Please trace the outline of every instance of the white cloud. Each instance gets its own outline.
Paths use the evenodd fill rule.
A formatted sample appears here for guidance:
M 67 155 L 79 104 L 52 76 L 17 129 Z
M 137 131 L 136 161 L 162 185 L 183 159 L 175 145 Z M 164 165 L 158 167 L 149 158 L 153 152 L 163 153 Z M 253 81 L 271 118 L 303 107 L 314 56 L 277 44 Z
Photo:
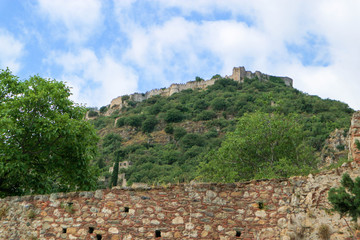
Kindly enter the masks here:
M 85 103 L 89 106 L 100 106 L 109 104 L 112 99 L 118 96 L 134 92 L 137 88 L 138 77 L 133 70 L 127 67 L 107 53 L 100 57 L 96 56 L 94 52 L 88 49 L 82 49 L 75 53 L 70 52 L 66 53 L 57 52 L 52 54 L 51 58 L 54 64 L 62 66 L 64 70 L 64 74 L 58 79 L 66 82 L 72 87 L 73 99 L 76 102 L 81 103 Z
M 5 69 L 8 67 L 12 72 L 16 74 L 20 69 L 21 65 L 20 60 L 23 54 L 23 47 L 24 49 L 23 43 L 18 40 L 10 33 L 4 30 L 0 29 L 0 69 Z
M 97 0 L 73 0 L 69 1 L 57 0 L 38 0 L 40 13 L 45 14 L 53 25 L 53 29 L 52 30 L 58 38 L 63 38 L 65 34 L 67 41 L 74 43 L 81 43 L 87 40 L 93 34 L 100 29 L 101 24 L 102 26 L 103 17 L 101 13 L 101 1 Z M 58 23 L 64 24 L 62 28 Z
M 216 67 L 220 74 L 230 74 L 232 67 L 242 65 L 253 71 L 257 70 L 274 75 L 287 75 L 293 78 L 295 87 L 305 92 L 344 101 L 354 108 L 360 109 L 360 105 L 357 100 L 360 86 L 357 81 L 360 47 L 360 32 L 356 31 L 360 18 L 358 12 L 360 1 L 347 1 L 325 0 L 313 1 L 309 0 L 293 1 L 281 0 L 269 2 L 265 0 L 259 1 L 239 1 L 235 0 L 223 1 L 208 0 L 191 2 L 171 0 L 158 0 L 159 12 L 165 12 L 167 8 L 179 8 L 181 13 L 162 22 L 147 23 L 143 26 L 127 16 L 133 1 L 124 5 L 115 7 L 120 27 L 127 35 L 131 44 L 125 55 L 128 60 L 136 64 L 147 73 L 150 79 L 166 83 L 177 81 L 186 81 L 179 72 L 192 72 L 196 73 L 214 71 L 212 61 L 217 61 Z M 227 11 L 231 13 L 230 18 L 226 20 L 215 20 L 211 21 L 191 20 L 190 15 L 194 12 L 206 15 L 212 15 L 216 11 Z M 236 19 L 248 19 L 244 23 Z M 297 49 L 292 51 L 291 46 Z

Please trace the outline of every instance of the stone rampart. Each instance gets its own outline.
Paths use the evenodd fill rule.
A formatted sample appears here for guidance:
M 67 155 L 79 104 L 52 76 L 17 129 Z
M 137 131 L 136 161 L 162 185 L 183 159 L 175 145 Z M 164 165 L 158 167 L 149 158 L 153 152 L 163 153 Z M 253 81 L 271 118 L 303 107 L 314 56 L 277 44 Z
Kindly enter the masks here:
M 0 239 L 157 239 L 301 239 L 320 239 L 318 230 L 322 223 L 328 227 L 332 239 L 346 239 L 352 234 L 348 231 L 345 221 L 339 218 L 338 214 L 331 213 L 327 210 L 330 206 L 327 200 L 327 192 L 332 187 L 338 186 L 342 173 L 349 172 L 352 177 L 358 176 L 360 172 L 357 163 L 344 164 L 341 168 L 319 174 L 280 180 L 266 180 L 229 184 L 182 184 L 156 188 L 115 188 L 91 192 L 59 193 L 47 195 L 16 197 L 10 197 L 0 200 Z

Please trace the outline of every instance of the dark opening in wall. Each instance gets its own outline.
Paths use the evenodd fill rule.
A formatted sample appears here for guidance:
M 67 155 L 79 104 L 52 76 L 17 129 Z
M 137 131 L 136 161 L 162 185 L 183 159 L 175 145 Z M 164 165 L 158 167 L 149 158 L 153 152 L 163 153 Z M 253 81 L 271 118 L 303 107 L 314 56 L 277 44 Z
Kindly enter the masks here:
M 157 238 L 161 237 L 161 231 L 160 230 L 156 230 L 155 233 L 155 237 Z
M 62 233 L 66 233 L 67 232 L 67 228 L 62 228 Z
M 97 234 L 96 237 L 97 240 L 101 240 L 102 239 L 102 235 L 101 234 Z
M 241 236 L 241 231 L 236 231 L 236 235 L 234 236 L 239 237 Z
M 69 202 L 67 203 L 68 207 L 72 207 L 73 203 L 74 202 Z
M 89 227 L 89 231 L 87 232 L 92 233 L 94 232 L 94 227 Z
M 261 200 L 259 203 L 258 201 L 258 205 L 259 209 L 264 209 L 264 204 Z
M 124 207 L 124 212 L 129 212 L 129 207 Z

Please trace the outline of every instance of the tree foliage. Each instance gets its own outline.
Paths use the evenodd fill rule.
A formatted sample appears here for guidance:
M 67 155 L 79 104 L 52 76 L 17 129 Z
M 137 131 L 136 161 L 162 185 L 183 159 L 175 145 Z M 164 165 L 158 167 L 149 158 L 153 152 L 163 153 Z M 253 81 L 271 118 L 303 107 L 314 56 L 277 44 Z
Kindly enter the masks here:
M 207 161 L 202 163 L 200 173 L 204 179 L 219 182 L 230 182 L 242 180 L 247 180 L 255 178 L 274 177 L 286 177 L 298 172 L 302 169 L 315 166 L 315 160 L 312 153 L 312 149 L 305 144 L 302 126 L 298 122 L 296 116 L 286 116 L 279 114 L 272 114 L 258 112 L 250 114 L 246 114 L 240 118 L 235 131 L 228 134 L 226 139 L 222 144 L 218 151 L 212 151 L 204 157 Z
M 348 216 L 352 217 L 352 221 L 357 222 L 357 220 L 360 216 L 360 177 L 357 177 L 354 182 L 347 172 L 342 176 L 341 185 L 339 188 L 331 188 L 328 194 L 328 198 L 333 207 L 332 210 L 333 210 L 339 213 L 341 217 Z
M 92 125 L 83 120 L 86 112 L 86 108 L 74 104 L 69 98 L 70 90 L 64 83 L 53 80 L 47 80 L 37 76 L 31 77 L 27 80 L 21 81 L 8 70 L 2 70 L 0 76 L 0 196 L 36 193 L 47 193 L 53 191 L 63 191 L 94 188 L 96 181 L 95 169 L 89 165 L 96 153 L 98 139 Z

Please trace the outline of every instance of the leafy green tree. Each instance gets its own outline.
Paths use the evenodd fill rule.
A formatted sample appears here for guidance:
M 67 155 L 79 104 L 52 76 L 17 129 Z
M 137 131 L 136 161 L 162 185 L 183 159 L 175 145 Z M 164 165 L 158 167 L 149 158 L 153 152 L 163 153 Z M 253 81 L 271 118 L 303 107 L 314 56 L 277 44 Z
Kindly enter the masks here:
M 36 76 L 31 77 L 27 80 L 21 81 L 8 70 L 2 70 L 0 76 L 0 196 L 36 193 L 42 194 L 56 191 L 89 190 L 95 187 L 97 178 L 96 170 L 89 164 L 96 154 L 98 138 L 94 129 L 89 122 L 83 121 L 86 111 L 85 107 L 75 105 L 69 98 L 70 90 L 64 83 L 46 79 Z
M 357 223 L 357 221 L 360 216 L 360 177 L 356 177 L 354 182 L 351 178 L 348 173 L 342 175 L 341 185 L 343 185 L 338 188 L 331 188 L 328 193 L 328 199 L 334 208 L 330 209 L 337 212 L 341 215 L 339 216 L 344 219 L 349 229 L 353 235 L 353 239 L 356 239 L 355 234 L 353 230 L 348 223 L 344 217 L 348 216 L 351 217 L 353 222 Z
M 355 178 L 355 181 L 352 180 L 348 173 L 344 173 L 342 177 L 341 184 L 342 186 L 338 188 L 331 188 L 328 194 L 328 198 L 333 207 L 332 210 L 333 210 L 339 213 L 341 217 L 348 216 L 352 217 L 352 221 L 357 222 L 357 220 L 360 216 L 360 177 Z
M 113 171 L 111 176 L 110 187 L 117 186 L 118 181 L 119 167 L 119 162 L 124 158 L 125 154 L 125 152 L 121 149 L 119 150 L 118 150 L 114 153 L 115 157 L 114 166 Z
M 221 182 L 230 182 L 242 180 L 249 180 L 257 176 L 264 177 L 285 177 L 315 166 L 316 162 L 313 156 L 311 148 L 306 145 L 303 132 L 302 127 L 297 121 L 296 117 L 288 117 L 278 114 L 270 114 L 258 112 L 250 114 L 246 114 L 239 120 L 235 131 L 228 134 L 226 139 L 222 144 L 218 151 L 210 151 L 205 157 L 205 162 L 202 163 L 199 171 L 203 178 L 207 180 Z M 287 166 L 284 170 L 280 166 Z M 293 169 L 299 169 L 294 173 Z
M 116 159 L 114 164 L 113 171 L 111 177 L 110 186 L 109 186 L 110 188 L 114 186 L 117 186 L 118 179 L 119 167 L 119 159 Z

